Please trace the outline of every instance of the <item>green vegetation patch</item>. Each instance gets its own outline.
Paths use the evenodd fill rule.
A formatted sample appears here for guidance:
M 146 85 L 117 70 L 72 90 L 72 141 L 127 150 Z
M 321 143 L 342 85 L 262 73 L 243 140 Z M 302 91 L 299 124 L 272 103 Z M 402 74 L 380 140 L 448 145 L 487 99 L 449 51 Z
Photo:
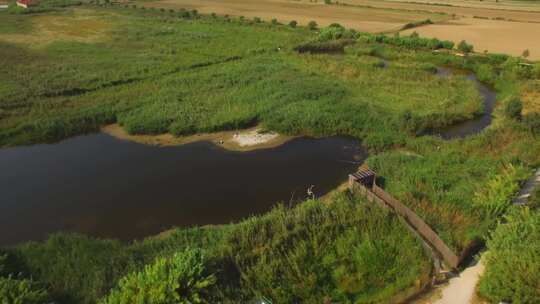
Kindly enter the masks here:
M 480 294 L 495 302 L 530 303 L 538 303 L 540 299 L 540 212 L 526 209 L 524 210 L 514 210 L 507 218 L 507 222 L 499 225 L 488 242 L 488 251 L 485 258 L 486 270 L 480 281 L 479 290 Z
M 54 297 L 67 303 L 95 303 L 102 299 L 106 303 L 128 303 L 122 300 L 148 296 L 169 298 L 158 303 L 174 303 L 200 298 L 202 302 L 243 303 L 264 297 L 280 303 L 302 299 L 308 302 L 324 299 L 358 303 L 391 302 L 397 295 L 404 296 L 419 289 L 418 281 L 427 283 L 431 267 L 420 243 L 393 214 L 358 197 L 350 197 L 344 193 L 335 195 L 329 202 L 307 201 L 290 210 L 280 205 L 266 215 L 251 218 L 237 224 L 218 227 L 183 229 L 177 229 L 157 237 L 127 245 L 114 241 L 100 240 L 74 235 L 56 234 L 44 243 L 31 243 L 12 249 L 8 252 L 22 274 L 34 277 L 48 287 Z

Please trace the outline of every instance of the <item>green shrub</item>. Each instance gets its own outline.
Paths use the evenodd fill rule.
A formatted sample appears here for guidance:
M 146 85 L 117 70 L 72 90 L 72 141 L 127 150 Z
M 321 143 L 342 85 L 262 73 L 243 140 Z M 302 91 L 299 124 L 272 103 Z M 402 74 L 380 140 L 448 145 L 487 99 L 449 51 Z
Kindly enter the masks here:
M 423 63 L 419 65 L 419 68 L 424 71 L 434 74 L 438 72 L 438 70 L 437 66 L 431 63 Z
M 15 279 L 10 276 L 6 277 L 0 277 L 0 303 L 5 304 L 45 304 L 50 300 L 46 290 L 39 287 L 31 280 L 25 279 Z
M 319 34 L 319 40 L 321 41 L 325 41 L 341 39 L 352 39 L 356 38 L 357 34 L 356 31 L 347 29 L 340 25 L 336 23 L 334 23 L 327 27 L 322 29 Z
M 315 21 L 310 21 L 308 24 L 308 28 L 311 30 L 316 30 L 318 25 L 317 24 Z
M 520 190 L 520 182 L 524 180 L 528 175 L 528 171 L 526 168 L 509 164 L 502 172 L 493 176 L 482 189 L 477 192 L 472 202 L 481 209 L 485 216 L 496 218 L 505 214 L 509 206 L 511 206 L 513 196 Z
M 521 114 L 523 106 L 521 100 L 517 98 L 511 98 L 506 104 L 504 110 L 505 116 L 511 119 L 518 120 L 522 119 L 521 118 Z
M 293 20 L 289 22 L 289 26 L 293 28 L 296 28 L 297 26 L 297 21 Z
M 472 52 L 474 48 L 472 44 L 468 44 L 465 40 L 463 40 L 458 44 L 457 49 L 460 51 L 465 54 L 471 53 Z
M 393 45 L 403 47 L 410 49 L 418 49 L 422 48 L 431 49 L 451 49 L 454 47 L 454 43 L 451 41 L 441 41 L 437 39 L 422 38 L 414 31 L 410 36 L 405 36 L 397 35 L 389 36 L 382 34 L 374 34 L 364 33 L 360 34 L 358 38 L 362 41 L 366 43 L 381 43 Z
M 216 280 L 215 276 L 206 272 L 205 260 L 201 250 L 188 249 L 183 252 L 174 254 L 168 258 L 158 258 L 153 264 L 145 266 L 143 271 L 130 274 L 120 280 L 118 288 L 114 289 L 107 298 L 101 302 L 105 304 L 144 304 L 148 303 L 157 304 L 186 304 L 209 303 L 208 292 L 211 286 L 215 284 Z
M 254 17 L 254 22 L 257 23 L 261 23 L 262 21 L 260 17 Z
M 487 243 L 488 250 L 485 259 L 485 272 L 481 279 L 479 286 L 480 294 L 495 303 L 504 302 L 528 304 L 540 303 L 540 213 L 525 209 L 523 210 L 516 210 L 507 218 L 507 222 L 499 225 Z
M 485 83 L 489 83 L 491 84 L 495 82 L 496 78 L 496 74 L 491 64 L 481 64 L 475 70 L 477 78 L 482 82 Z
M 274 17 L 271 21 L 271 24 L 274 25 L 278 25 L 279 23 L 277 19 L 275 18 Z

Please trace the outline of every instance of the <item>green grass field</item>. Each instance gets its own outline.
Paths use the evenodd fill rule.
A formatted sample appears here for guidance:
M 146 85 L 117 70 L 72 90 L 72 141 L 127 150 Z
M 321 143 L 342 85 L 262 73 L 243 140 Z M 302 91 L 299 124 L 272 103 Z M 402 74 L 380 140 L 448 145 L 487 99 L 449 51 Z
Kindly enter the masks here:
M 540 65 L 523 66 L 519 59 L 496 54 L 459 57 L 447 50 L 436 52 L 419 45 L 400 46 L 361 38 L 338 54 L 299 54 L 294 47 L 319 40 L 319 30 L 216 16 L 188 15 L 183 11 L 165 11 L 119 6 L 102 7 L 86 5 L 32 14 L 1 12 L 0 37 L 0 143 L 2 147 L 53 141 L 88 132 L 94 132 L 106 124 L 118 123 L 130 133 L 182 135 L 243 128 L 258 124 L 283 134 L 321 136 L 341 135 L 359 138 L 372 154 L 366 162 L 379 173 L 383 187 L 420 215 L 458 255 L 474 244 L 484 242 L 510 208 L 510 199 L 540 160 L 539 114 L 529 110 L 525 116 L 508 115 L 507 105 L 527 91 L 529 97 L 540 76 Z M 202 248 L 206 258 L 203 267 L 217 279 L 208 289 L 207 301 L 229 303 L 267 297 L 281 303 L 327 299 L 353 303 L 386 303 L 417 291 L 432 271 L 420 245 L 393 215 L 367 204 L 360 198 L 339 194 L 329 204 L 307 201 L 290 211 L 280 207 L 263 216 L 223 227 L 180 229 L 166 235 L 127 245 L 111 240 L 96 240 L 80 236 L 58 235 L 43 243 L 30 243 L 8 250 L 6 271 L 0 266 L 0 274 L 22 272 L 24 278 L 33 278 L 60 303 L 97 303 L 129 273 L 145 280 L 173 260 L 154 260 L 188 248 Z M 432 72 L 439 65 L 472 72 L 499 93 L 492 126 L 479 134 L 449 142 L 433 136 L 419 136 L 421 132 L 471 118 L 483 111 L 480 96 L 474 84 L 459 74 L 443 79 Z M 20 284 L 5 280 L 0 285 Z M 498 300 L 500 295 L 487 295 Z
M 259 123 L 283 133 L 324 135 L 331 134 L 369 135 L 365 121 L 374 121 L 381 130 L 396 128 L 401 112 L 414 111 L 426 126 L 439 126 L 470 117 L 481 110 L 478 94 L 472 84 L 459 77 L 444 81 L 424 70 L 415 62 L 391 65 L 386 70 L 376 66 L 377 59 L 356 54 L 356 49 L 341 57 L 327 55 L 301 56 L 292 51 L 292 47 L 316 37 L 315 31 L 265 24 L 247 24 L 247 22 L 204 19 L 184 20 L 168 12 L 127 9 L 90 10 L 76 9 L 43 16 L 7 16 L 14 25 L 6 34 L 0 34 L 2 69 L 0 103 L 2 107 L 0 145 L 6 145 L 55 140 L 86 131 L 93 131 L 105 123 L 118 122 L 131 133 L 171 133 L 179 135 L 247 127 Z M 70 28 L 80 20 L 86 20 L 83 26 L 94 27 L 72 33 Z M 42 32 L 47 33 L 50 39 L 43 41 Z

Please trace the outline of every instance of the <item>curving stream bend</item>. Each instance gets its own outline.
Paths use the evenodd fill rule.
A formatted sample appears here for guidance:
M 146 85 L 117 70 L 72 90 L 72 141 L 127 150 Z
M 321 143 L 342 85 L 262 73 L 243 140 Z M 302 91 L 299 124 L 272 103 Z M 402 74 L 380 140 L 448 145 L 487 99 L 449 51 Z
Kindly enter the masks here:
M 482 98 L 484 108 L 484 112 L 480 115 L 472 119 L 459 122 L 441 129 L 431 132 L 434 135 L 438 135 L 442 138 L 448 140 L 462 138 L 479 133 L 480 132 L 491 124 L 492 120 L 492 114 L 495 106 L 496 98 L 496 93 L 489 87 L 479 81 L 474 73 L 469 73 L 466 77 L 475 84 Z M 444 78 L 453 75 L 453 69 L 438 67 L 437 71 L 437 75 Z

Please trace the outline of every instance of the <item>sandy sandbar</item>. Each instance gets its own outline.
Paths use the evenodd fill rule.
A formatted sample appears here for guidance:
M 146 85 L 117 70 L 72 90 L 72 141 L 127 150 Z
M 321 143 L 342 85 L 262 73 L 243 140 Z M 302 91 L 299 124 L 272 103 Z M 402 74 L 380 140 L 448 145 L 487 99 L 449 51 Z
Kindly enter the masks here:
M 235 151 L 249 151 L 261 149 L 277 147 L 294 138 L 293 136 L 287 136 L 272 132 L 268 132 L 259 126 L 254 127 L 249 129 L 217 132 L 213 133 L 205 133 L 188 136 L 182 136 L 178 137 L 168 133 L 156 135 L 133 135 L 128 133 L 119 124 L 113 124 L 102 127 L 101 131 L 112 136 L 123 140 L 127 140 L 143 144 L 158 146 L 173 146 L 191 143 L 199 141 L 209 141 L 228 150 Z

